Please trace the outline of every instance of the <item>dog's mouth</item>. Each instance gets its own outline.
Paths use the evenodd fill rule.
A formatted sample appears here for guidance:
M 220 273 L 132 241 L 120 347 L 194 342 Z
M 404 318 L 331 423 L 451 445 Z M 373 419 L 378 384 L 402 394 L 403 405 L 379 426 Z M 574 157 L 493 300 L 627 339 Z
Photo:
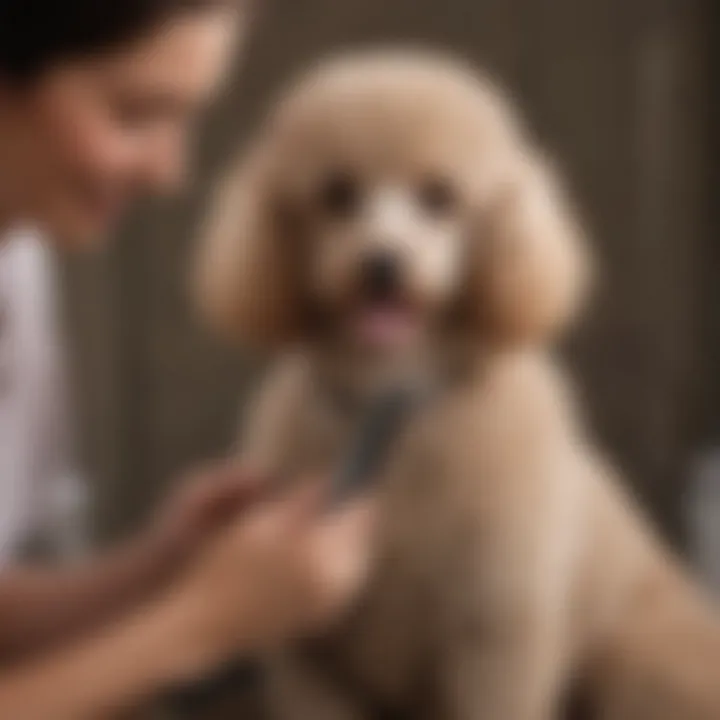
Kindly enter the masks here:
M 408 302 L 400 300 L 386 300 L 382 301 L 366 301 L 355 307 L 351 313 L 350 322 L 350 329 L 354 342 L 360 347 L 374 351 L 395 351 L 412 346 L 420 335 L 422 323 L 418 308 Z

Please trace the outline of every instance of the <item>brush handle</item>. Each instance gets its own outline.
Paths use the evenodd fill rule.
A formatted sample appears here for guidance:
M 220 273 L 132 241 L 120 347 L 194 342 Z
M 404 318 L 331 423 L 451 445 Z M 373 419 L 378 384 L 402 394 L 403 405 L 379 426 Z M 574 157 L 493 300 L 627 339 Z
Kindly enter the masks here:
M 333 506 L 347 501 L 367 490 L 371 482 L 377 478 L 395 442 L 405 427 L 418 402 L 417 395 L 403 389 L 385 395 L 373 405 L 362 420 L 358 430 L 354 437 L 348 454 L 338 470 L 334 479 L 331 502 Z

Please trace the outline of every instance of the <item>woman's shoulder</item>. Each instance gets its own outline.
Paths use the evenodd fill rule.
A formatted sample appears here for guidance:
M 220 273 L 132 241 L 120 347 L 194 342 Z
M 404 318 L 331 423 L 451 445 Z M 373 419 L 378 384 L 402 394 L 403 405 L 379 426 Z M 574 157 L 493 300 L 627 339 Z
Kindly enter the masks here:
M 40 231 L 29 228 L 18 228 L 7 233 L 0 242 L 0 295 L 5 309 L 15 315 L 21 324 L 31 323 L 35 327 L 38 323 L 54 325 L 54 316 L 56 289 L 55 259 L 52 250 Z
M 27 227 L 13 229 L 0 238 L 0 263 L 5 267 L 12 267 L 13 277 L 30 275 L 34 276 L 51 274 L 52 261 L 53 255 L 42 233 L 35 229 Z

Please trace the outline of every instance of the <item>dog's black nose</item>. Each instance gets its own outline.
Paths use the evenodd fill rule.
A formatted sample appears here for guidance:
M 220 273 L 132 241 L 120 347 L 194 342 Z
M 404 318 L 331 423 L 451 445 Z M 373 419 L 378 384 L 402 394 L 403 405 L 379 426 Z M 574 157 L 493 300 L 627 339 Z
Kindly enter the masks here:
M 364 293 L 374 300 L 382 300 L 390 298 L 395 294 L 399 287 L 400 275 L 400 264 L 396 256 L 390 253 L 376 253 L 365 258 L 362 269 L 362 284 Z

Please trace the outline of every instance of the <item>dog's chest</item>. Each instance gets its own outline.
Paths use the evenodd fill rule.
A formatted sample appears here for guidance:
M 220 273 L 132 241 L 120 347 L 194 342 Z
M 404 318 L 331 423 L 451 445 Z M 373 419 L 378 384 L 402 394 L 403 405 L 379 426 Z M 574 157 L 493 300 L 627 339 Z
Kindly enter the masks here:
M 438 574 L 432 566 L 432 551 L 418 518 L 404 518 L 390 509 L 387 521 L 397 520 L 397 524 L 385 538 L 375 575 L 365 595 L 345 624 L 324 640 L 328 658 L 342 674 L 336 679 L 341 683 L 350 682 L 350 690 L 376 700 L 381 705 L 405 709 L 421 701 L 431 684 L 438 617 Z
M 409 424 L 402 438 L 392 450 L 382 477 L 377 479 L 381 505 L 377 563 L 374 576 L 363 598 L 345 623 L 331 634 L 303 649 L 307 661 L 319 665 L 318 669 L 334 683 L 347 686 L 341 690 L 367 698 L 377 698 L 404 707 L 410 699 L 415 703 L 428 687 L 427 680 L 432 676 L 431 659 L 437 655 L 433 651 L 441 571 L 439 567 L 447 517 L 443 492 L 441 456 L 433 440 L 439 436 L 433 432 L 433 413 L 420 413 Z M 351 437 L 355 423 L 341 420 L 326 412 L 317 414 L 305 428 L 302 444 L 303 464 L 317 467 L 320 461 L 338 462 Z

